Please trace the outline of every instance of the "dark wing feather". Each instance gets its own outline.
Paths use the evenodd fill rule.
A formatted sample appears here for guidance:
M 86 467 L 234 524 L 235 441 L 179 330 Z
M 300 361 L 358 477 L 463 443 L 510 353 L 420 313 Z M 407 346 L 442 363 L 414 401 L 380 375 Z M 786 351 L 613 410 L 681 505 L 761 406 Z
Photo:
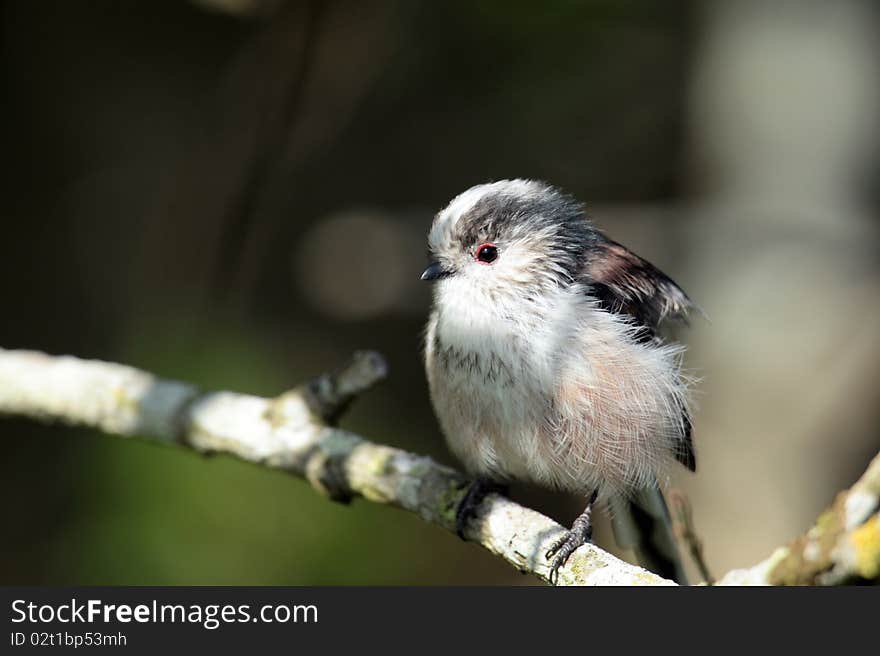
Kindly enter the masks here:
M 689 311 L 695 309 L 695 305 L 678 285 L 664 273 L 620 244 L 601 235 L 598 240 L 590 247 L 584 272 L 593 293 L 603 308 L 610 312 L 629 315 L 654 336 L 661 322 L 668 318 L 685 321 Z
M 686 322 L 688 312 L 697 308 L 683 290 L 663 272 L 622 245 L 600 234 L 596 242 L 590 247 L 585 265 L 584 273 L 592 292 L 602 308 L 610 312 L 627 315 L 642 329 L 641 338 L 647 341 L 656 339 L 660 323 L 668 318 Z M 683 408 L 684 437 L 675 455 L 676 459 L 691 471 L 695 471 L 696 464 L 691 432 L 691 418 Z
M 682 409 L 684 428 L 683 439 L 679 444 L 675 454 L 676 460 L 692 472 L 696 472 L 696 456 L 692 438 L 692 423 L 690 415 L 686 409 Z

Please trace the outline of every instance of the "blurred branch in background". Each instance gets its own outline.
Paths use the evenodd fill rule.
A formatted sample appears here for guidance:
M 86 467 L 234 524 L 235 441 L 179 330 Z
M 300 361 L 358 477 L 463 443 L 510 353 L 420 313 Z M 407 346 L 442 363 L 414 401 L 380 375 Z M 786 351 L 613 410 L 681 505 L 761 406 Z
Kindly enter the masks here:
M 227 453 L 247 461 L 305 477 L 316 489 L 334 500 L 347 501 L 352 495 L 396 506 L 418 514 L 423 519 L 453 532 L 456 511 L 468 487 L 468 478 L 425 457 L 370 442 L 332 426 L 353 398 L 386 376 L 387 367 L 382 357 L 372 352 L 359 352 L 347 367 L 272 399 L 227 392 L 204 392 L 190 384 L 160 379 L 140 370 L 118 364 L 52 356 L 32 351 L 0 351 L 0 413 L 92 427 L 110 434 L 139 437 L 160 443 L 181 445 L 204 454 Z M 809 533 L 750 570 L 731 572 L 720 583 L 827 584 L 880 580 L 880 454 L 859 482 L 842 494 Z M 464 535 L 522 570 L 548 582 L 549 569 L 542 554 L 566 530 L 551 519 L 496 494 L 488 495 Z M 587 544 L 574 553 L 559 577 L 559 585 L 660 585 L 672 583 L 618 559 L 595 546 Z
M 199 128 L 171 167 L 165 188 L 158 198 L 139 249 L 140 299 L 155 282 L 156 262 L 165 262 L 162 280 L 182 277 L 188 281 L 187 289 L 198 297 L 185 302 L 196 307 L 195 315 L 205 324 L 213 311 L 241 311 L 252 297 L 278 231 L 286 219 L 302 220 L 283 211 L 298 193 L 296 169 L 347 125 L 396 45 L 393 26 L 395 3 L 373 1 L 346 5 L 322 0 L 260 2 L 226 1 L 197 3 L 239 17 L 254 18 L 199 113 Z M 171 285 L 156 297 L 159 308 L 181 292 Z M 134 323 L 143 311 L 141 302 L 133 311 Z M 191 244 L 201 245 L 194 253 Z
M 210 294 L 215 303 L 224 300 L 242 268 L 241 260 L 247 251 L 243 247 L 249 238 L 260 199 L 270 178 L 287 154 L 288 142 L 301 111 L 308 76 L 312 67 L 324 6 L 320 0 L 310 0 L 301 11 L 297 3 L 288 3 L 282 6 L 281 16 L 260 40 L 260 53 L 264 59 L 261 71 L 266 77 L 268 96 L 258 121 L 257 141 L 249 167 L 245 173 L 237 196 L 225 213 Z M 288 51 L 291 43 L 299 44 L 294 65 L 284 65 L 286 59 L 293 59 L 294 54 Z M 281 80 L 272 80 L 272 74 L 282 74 Z M 282 65 L 273 65 L 277 59 Z M 291 38 L 298 33 L 300 38 Z
M 714 579 L 704 559 L 702 542 L 695 528 L 694 524 L 692 508 L 687 497 L 680 489 L 670 489 L 667 494 L 667 498 L 673 523 L 673 527 L 676 536 L 680 542 L 687 547 L 690 556 L 698 570 L 703 581 L 710 585 L 714 584 Z

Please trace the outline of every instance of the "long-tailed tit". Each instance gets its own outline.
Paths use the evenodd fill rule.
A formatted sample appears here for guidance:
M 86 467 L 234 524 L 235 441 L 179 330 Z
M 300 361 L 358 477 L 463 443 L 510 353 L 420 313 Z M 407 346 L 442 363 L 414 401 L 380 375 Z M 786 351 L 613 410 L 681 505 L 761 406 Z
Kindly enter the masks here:
M 511 480 L 523 480 L 581 495 L 587 505 L 568 533 L 547 552 L 553 581 L 571 553 L 591 538 L 590 510 L 596 501 L 609 507 L 618 543 L 635 549 L 643 564 L 668 577 L 684 578 L 659 483 L 674 460 L 695 471 L 686 375 L 681 372 L 682 346 L 661 340 L 657 327 L 666 318 L 681 319 L 694 307 L 687 295 L 664 273 L 593 227 L 579 203 L 551 186 L 528 180 L 509 180 L 475 186 L 458 196 L 436 216 L 428 236 L 432 261 L 421 278 L 435 282 L 433 307 L 426 332 L 425 363 L 433 405 L 449 446 L 476 480 L 458 510 L 460 534 L 489 488 Z

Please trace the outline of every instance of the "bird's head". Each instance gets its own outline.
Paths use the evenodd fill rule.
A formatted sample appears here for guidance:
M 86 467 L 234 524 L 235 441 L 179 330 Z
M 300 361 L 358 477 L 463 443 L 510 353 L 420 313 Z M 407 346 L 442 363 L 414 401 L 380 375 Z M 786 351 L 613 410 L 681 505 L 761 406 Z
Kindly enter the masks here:
M 563 285 L 575 279 L 584 253 L 593 232 L 578 203 L 553 187 L 536 181 L 515 179 L 474 186 L 456 197 L 448 206 L 436 215 L 428 237 L 431 262 L 422 275 L 422 280 L 441 281 L 443 285 L 466 286 L 483 291 L 531 294 L 549 286 Z

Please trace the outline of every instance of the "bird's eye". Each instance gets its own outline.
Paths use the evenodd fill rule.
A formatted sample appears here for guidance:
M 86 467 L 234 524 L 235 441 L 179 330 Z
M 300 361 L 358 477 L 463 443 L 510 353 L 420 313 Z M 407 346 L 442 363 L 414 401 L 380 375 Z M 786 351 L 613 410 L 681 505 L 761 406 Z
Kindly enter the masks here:
M 475 259 L 482 263 L 489 264 L 495 261 L 498 256 L 498 249 L 493 243 L 484 243 L 477 248 L 475 254 Z

